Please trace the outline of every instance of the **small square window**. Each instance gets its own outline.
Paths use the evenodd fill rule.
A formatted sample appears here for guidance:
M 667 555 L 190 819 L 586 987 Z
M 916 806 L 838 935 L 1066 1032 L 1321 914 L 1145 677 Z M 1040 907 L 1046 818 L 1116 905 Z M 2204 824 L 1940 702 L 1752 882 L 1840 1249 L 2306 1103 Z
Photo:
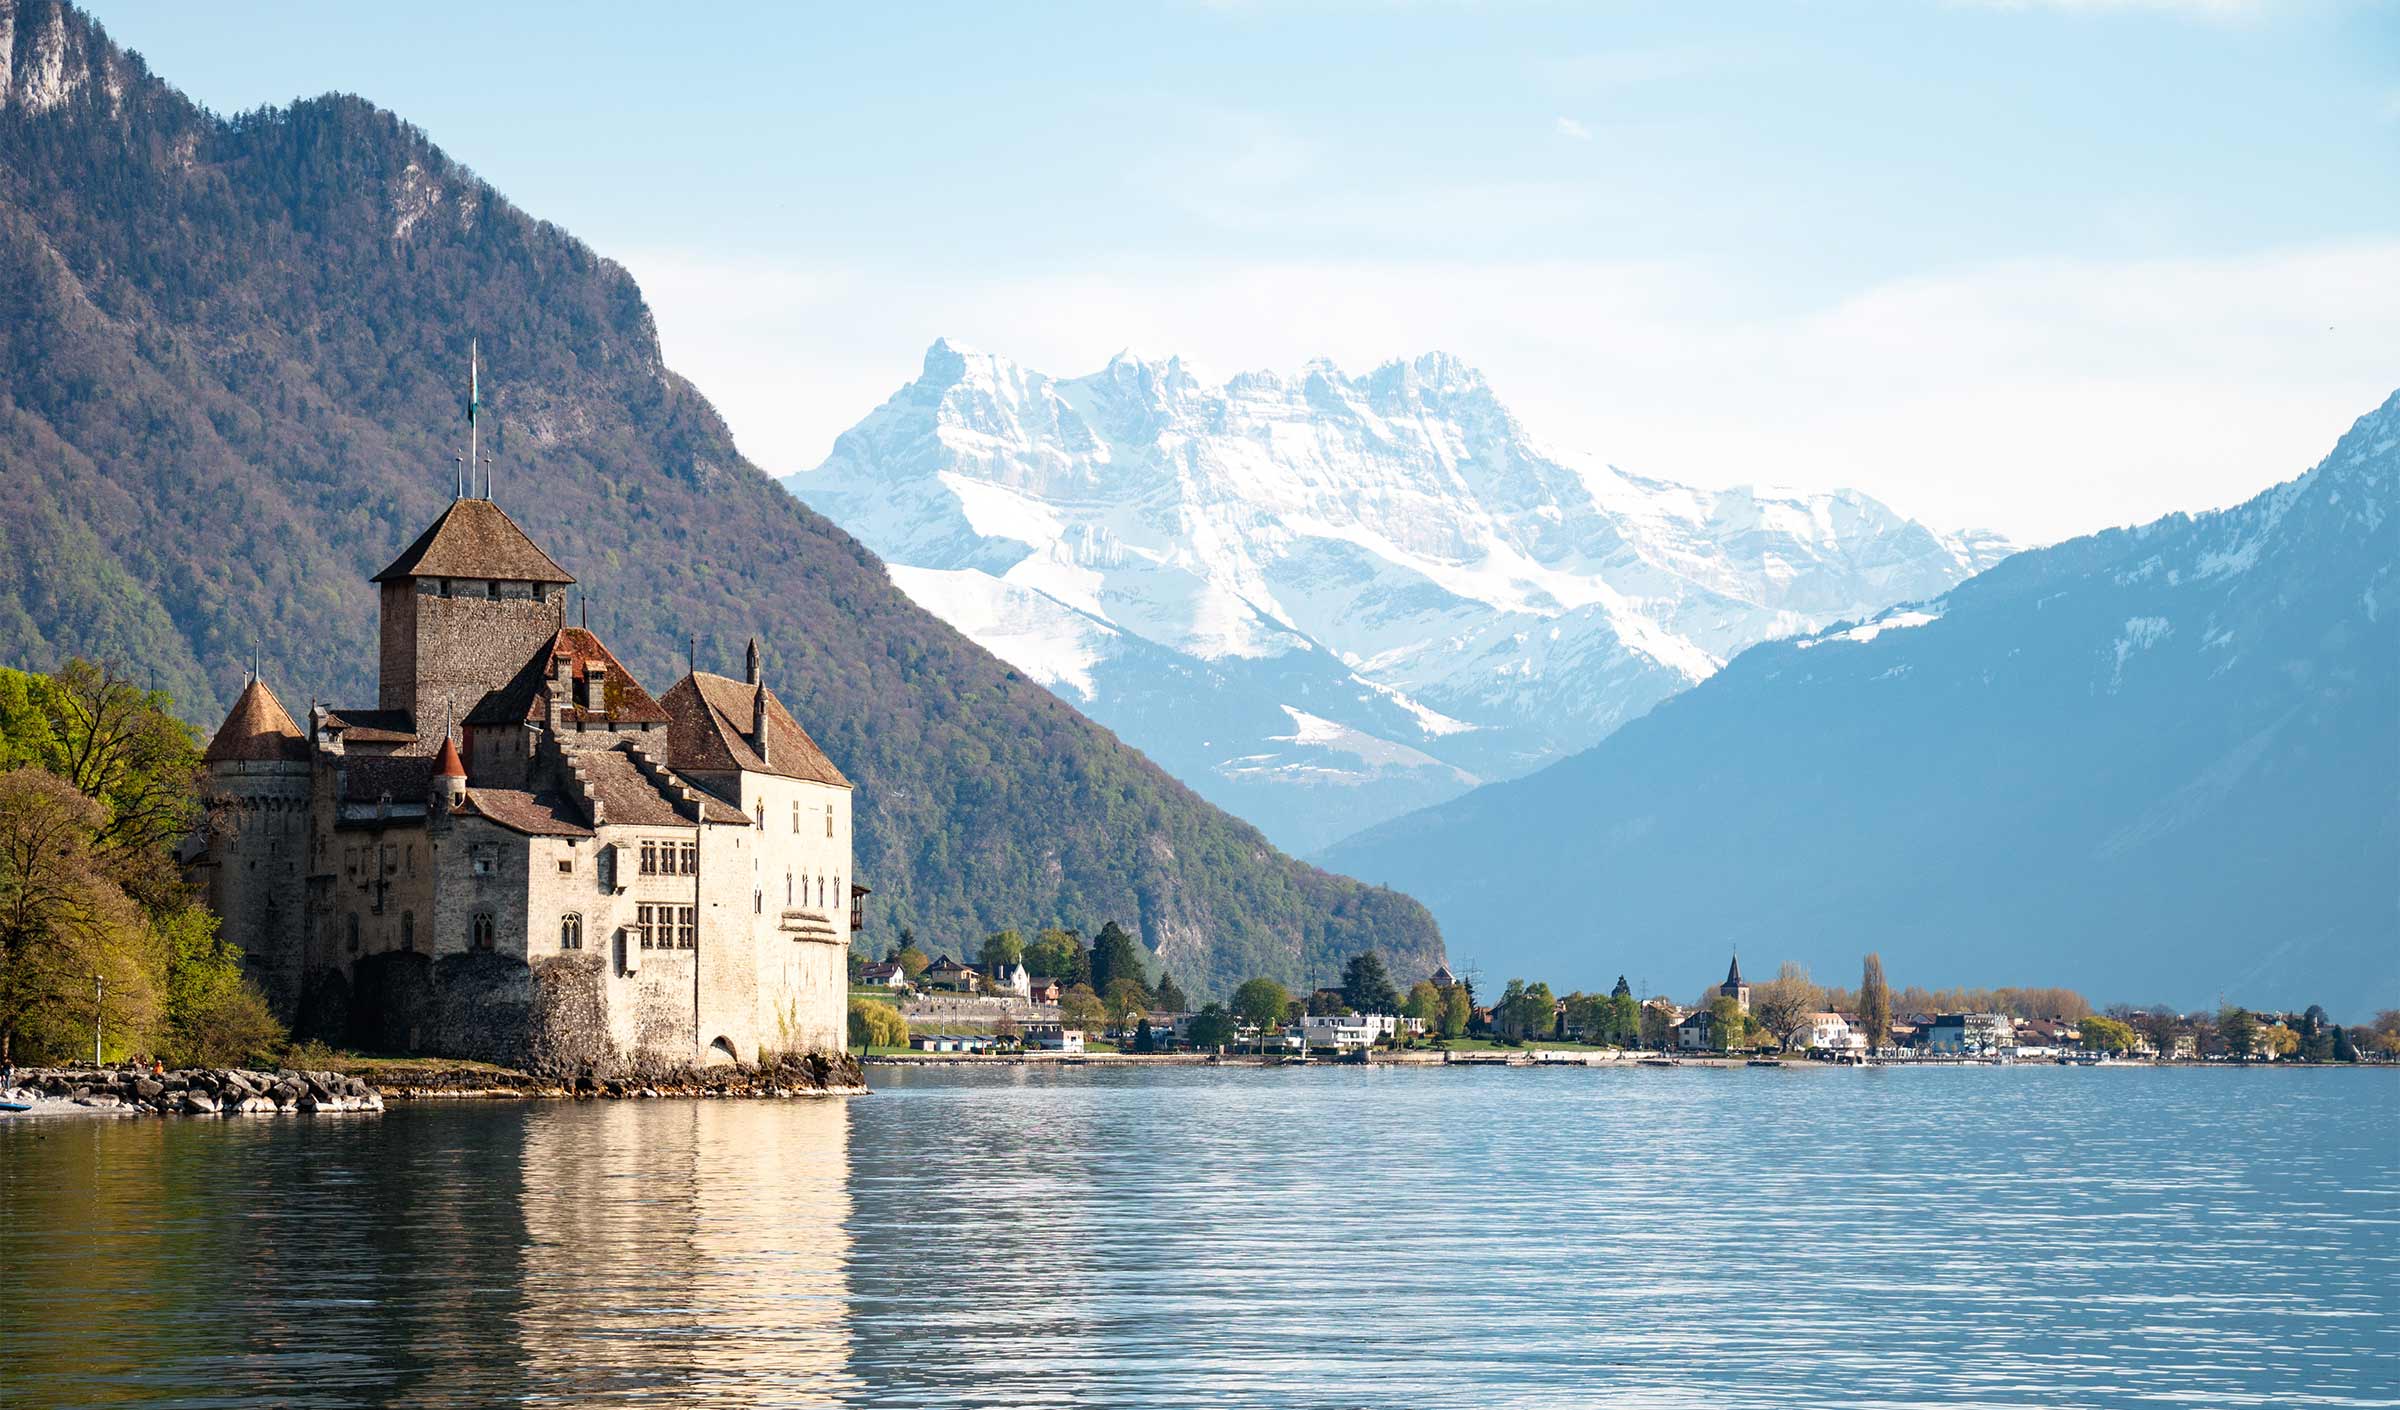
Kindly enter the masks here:
M 574 865 L 572 857 L 563 857 L 558 860 L 558 874 L 563 875 L 572 875 L 574 871 Z

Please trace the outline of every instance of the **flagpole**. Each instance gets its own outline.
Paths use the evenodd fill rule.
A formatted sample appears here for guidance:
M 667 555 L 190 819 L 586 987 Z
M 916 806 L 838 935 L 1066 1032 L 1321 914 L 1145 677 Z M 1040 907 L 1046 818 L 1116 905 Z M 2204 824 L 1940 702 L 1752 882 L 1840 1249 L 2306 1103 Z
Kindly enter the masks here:
M 468 463 L 470 470 L 480 463 L 479 450 L 479 355 L 478 340 L 471 337 L 470 352 L 470 398 L 468 408 L 468 417 L 470 428 L 470 453 Z M 486 497 L 488 499 L 488 473 Z

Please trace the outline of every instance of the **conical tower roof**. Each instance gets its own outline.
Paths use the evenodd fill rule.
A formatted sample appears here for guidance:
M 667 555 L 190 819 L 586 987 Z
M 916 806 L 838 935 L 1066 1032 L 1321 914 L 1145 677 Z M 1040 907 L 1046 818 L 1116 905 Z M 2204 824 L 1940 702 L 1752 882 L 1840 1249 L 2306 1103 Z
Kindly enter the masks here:
M 309 753 L 304 735 L 269 687 L 260 679 L 252 678 L 203 753 L 203 764 L 242 762 L 306 761 Z
M 453 740 L 445 734 L 440 752 L 437 757 L 434 772 L 436 777 L 466 779 L 467 773 Z
M 1733 955 L 1725 985 L 1728 990 L 1741 987 L 1744 982 L 1739 968 L 1738 951 Z

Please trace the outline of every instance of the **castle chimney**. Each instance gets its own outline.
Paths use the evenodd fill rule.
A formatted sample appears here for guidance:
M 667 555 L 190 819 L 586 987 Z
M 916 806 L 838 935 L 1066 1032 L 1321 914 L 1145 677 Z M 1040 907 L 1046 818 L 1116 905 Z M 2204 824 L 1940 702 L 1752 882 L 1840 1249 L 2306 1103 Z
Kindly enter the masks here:
M 754 686 L 754 702 L 751 735 L 752 747 L 763 765 L 772 765 L 768 711 L 768 697 L 765 686 L 761 683 Z
M 746 658 L 747 668 L 746 681 L 753 686 L 761 685 L 762 680 L 760 644 L 754 635 L 749 639 Z
M 573 702 L 572 659 L 563 648 L 554 646 L 554 653 L 551 659 L 551 682 L 548 694 L 547 723 L 554 738 L 562 727 L 564 712 Z

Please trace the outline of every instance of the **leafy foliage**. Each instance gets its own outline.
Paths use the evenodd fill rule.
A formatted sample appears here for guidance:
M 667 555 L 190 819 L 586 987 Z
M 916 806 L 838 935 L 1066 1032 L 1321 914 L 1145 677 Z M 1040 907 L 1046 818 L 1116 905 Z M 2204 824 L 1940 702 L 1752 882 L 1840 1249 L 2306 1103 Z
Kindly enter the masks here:
M 0 668 L 0 813 L 0 1050 L 23 1060 L 86 1054 L 96 1017 L 110 1052 L 154 1052 L 181 1062 L 231 1063 L 278 1048 L 284 1036 L 257 992 L 242 979 L 239 951 L 218 937 L 216 918 L 196 903 L 175 866 L 174 848 L 197 819 L 198 749 L 163 697 L 79 659 L 49 677 Z
M 253 658 L 290 693 L 372 700 L 376 599 L 364 582 L 448 497 L 468 338 L 481 339 L 499 500 L 587 589 L 592 625 L 637 675 L 656 686 L 679 672 L 689 638 L 703 663 L 736 661 L 749 635 L 767 643 L 770 680 L 859 788 L 857 849 L 876 934 L 980 935 L 1027 918 L 1061 926 L 1092 915 L 1124 916 L 1140 943 L 1213 991 L 1260 972 L 1305 982 L 1369 946 L 1427 969 L 1441 957 L 1438 931 L 1416 901 L 1299 863 L 899 594 L 873 555 L 745 462 L 708 401 L 662 364 L 649 311 L 625 271 L 514 207 L 403 122 L 354 97 L 330 96 L 219 120 L 156 80 L 70 10 L 71 64 L 114 66 L 49 113 L 0 108 L 0 462 L 0 660 L 112 659 L 173 691 L 193 718 L 213 723 Z M 49 25 L 52 0 L 28 0 L 15 11 L 20 35 Z
M 849 1000 L 848 1021 L 849 1047 L 861 1052 L 870 1047 L 906 1047 L 910 1040 L 910 1031 L 905 1018 L 894 1005 L 877 1000 L 855 996 Z

